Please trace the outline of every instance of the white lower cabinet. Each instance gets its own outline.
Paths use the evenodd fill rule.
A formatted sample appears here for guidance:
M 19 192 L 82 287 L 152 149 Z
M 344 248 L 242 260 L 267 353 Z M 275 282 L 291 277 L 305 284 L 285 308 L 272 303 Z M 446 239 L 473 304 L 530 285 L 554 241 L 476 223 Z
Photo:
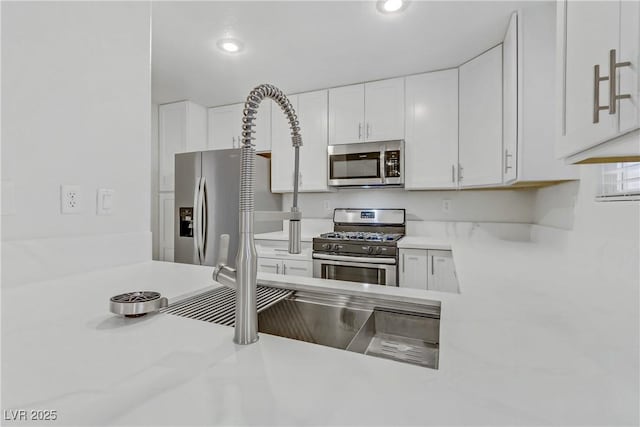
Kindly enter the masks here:
M 451 251 L 433 250 L 428 250 L 428 263 L 429 267 L 428 276 L 428 290 L 446 292 L 459 293 L 458 283 Z
M 312 277 L 313 273 L 313 264 L 311 261 L 301 260 L 281 259 L 273 258 L 258 258 L 258 272 L 260 272 L 293 276 Z
M 428 279 L 427 275 L 428 269 L 428 259 L 427 250 L 415 249 L 400 249 L 400 264 L 399 287 L 419 289 L 426 290 Z
M 411 249 L 400 249 L 400 268 L 399 287 L 445 292 L 458 293 L 459 291 L 457 279 L 451 251 L 441 250 Z
M 312 277 L 313 273 L 312 250 L 310 242 L 301 242 L 301 253 L 298 255 L 292 255 L 288 253 L 288 241 L 276 240 L 269 240 L 257 239 L 255 243 L 256 249 L 258 256 L 258 272 L 295 276 Z
M 167 261 L 174 262 L 174 193 L 159 193 L 159 259 L 163 261 Z

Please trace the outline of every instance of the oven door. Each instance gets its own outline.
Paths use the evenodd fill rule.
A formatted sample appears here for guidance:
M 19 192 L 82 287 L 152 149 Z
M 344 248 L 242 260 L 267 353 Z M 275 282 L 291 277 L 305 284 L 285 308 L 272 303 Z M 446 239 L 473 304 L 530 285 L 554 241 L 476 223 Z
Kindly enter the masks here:
M 383 153 L 379 151 L 369 151 L 363 152 L 341 153 L 343 147 L 337 146 L 332 150 L 335 147 L 330 147 L 328 158 L 328 184 L 331 186 L 351 186 L 380 185 L 384 184 L 384 170 Z
M 376 263 L 382 259 L 338 256 L 319 254 L 314 254 L 313 269 L 313 277 L 318 278 L 349 281 L 372 284 L 391 286 L 397 286 L 397 267 L 395 263 L 395 259 L 383 259 L 389 263 Z M 375 262 L 368 262 L 370 260 Z

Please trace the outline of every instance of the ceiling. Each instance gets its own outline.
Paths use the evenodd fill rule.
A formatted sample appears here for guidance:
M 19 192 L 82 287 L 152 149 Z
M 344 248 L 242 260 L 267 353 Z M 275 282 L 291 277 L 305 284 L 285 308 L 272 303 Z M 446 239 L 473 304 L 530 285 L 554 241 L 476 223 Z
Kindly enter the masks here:
M 378 12 L 375 1 L 278 1 L 152 2 L 152 91 L 155 104 L 188 99 L 205 106 L 216 106 L 242 101 L 253 87 L 261 83 L 273 83 L 288 94 L 457 66 L 500 42 L 504 35 L 510 14 L 519 7 L 526 7 L 529 3 L 514 1 L 414 1 L 402 13 L 385 15 Z M 244 50 L 237 54 L 224 53 L 216 47 L 216 42 L 222 37 L 234 37 L 244 42 Z

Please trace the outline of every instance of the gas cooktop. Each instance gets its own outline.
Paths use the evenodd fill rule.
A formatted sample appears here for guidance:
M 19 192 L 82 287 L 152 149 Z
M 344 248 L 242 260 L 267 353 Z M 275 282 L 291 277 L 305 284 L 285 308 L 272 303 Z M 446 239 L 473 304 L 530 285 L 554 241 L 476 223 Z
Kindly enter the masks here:
M 399 233 L 388 233 L 372 232 L 350 231 L 343 232 L 335 231 L 334 232 L 324 233 L 319 236 L 320 239 L 351 241 L 383 242 L 395 242 L 404 236 Z

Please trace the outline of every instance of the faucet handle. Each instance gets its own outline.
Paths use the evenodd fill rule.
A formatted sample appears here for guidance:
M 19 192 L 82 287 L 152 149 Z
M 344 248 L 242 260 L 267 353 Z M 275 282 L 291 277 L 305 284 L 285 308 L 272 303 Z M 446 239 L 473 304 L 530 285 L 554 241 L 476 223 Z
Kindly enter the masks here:
M 227 265 L 228 261 L 229 246 L 229 242 L 230 236 L 227 234 L 221 234 L 219 240 L 219 252 L 218 256 L 217 265 Z

